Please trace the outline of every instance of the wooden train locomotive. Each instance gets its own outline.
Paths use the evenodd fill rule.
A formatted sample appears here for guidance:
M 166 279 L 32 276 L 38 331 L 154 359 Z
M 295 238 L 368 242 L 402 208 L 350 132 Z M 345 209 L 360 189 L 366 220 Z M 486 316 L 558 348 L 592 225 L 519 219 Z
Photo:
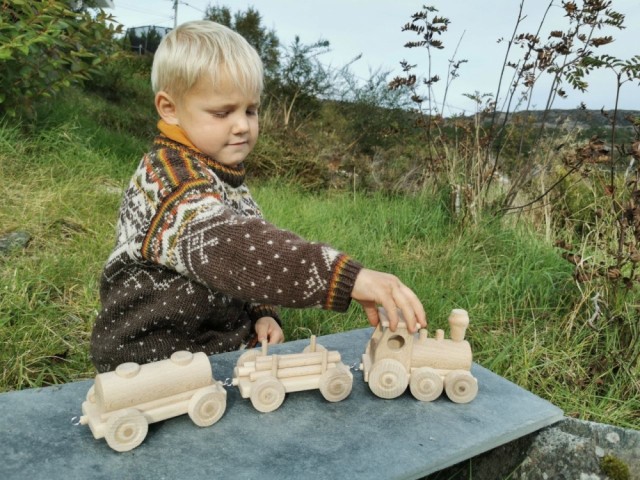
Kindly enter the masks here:
M 478 390 L 477 380 L 469 372 L 472 362 L 472 353 L 470 345 L 464 339 L 469 320 L 467 312 L 461 309 L 454 309 L 449 317 L 451 340 L 444 339 L 444 330 L 437 330 L 435 338 L 428 338 L 427 329 L 421 329 L 417 336 L 408 332 L 406 325 L 398 311 L 401 320 L 394 332 L 390 330 L 386 312 L 380 307 L 379 312 L 381 320 L 368 343 L 362 358 L 361 368 L 372 392 L 379 397 L 387 399 L 395 398 L 402 394 L 408 386 L 414 397 L 422 401 L 431 401 L 439 397 L 444 389 L 450 400 L 457 403 L 467 403 L 474 399 Z

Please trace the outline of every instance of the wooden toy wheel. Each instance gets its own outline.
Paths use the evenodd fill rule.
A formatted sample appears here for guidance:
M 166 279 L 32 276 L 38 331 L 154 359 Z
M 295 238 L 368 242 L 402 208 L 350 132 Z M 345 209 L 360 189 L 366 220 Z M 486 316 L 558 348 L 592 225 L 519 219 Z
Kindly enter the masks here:
M 444 384 L 446 393 L 450 400 L 456 403 L 467 403 L 473 400 L 477 396 L 478 388 L 477 379 L 471 375 L 467 370 L 454 370 L 446 375 Z
M 399 361 L 392 359 L 383 359 L 374 363 L 369 376 L 369 387 L 375 395 L 381 398 L 390 399 L 398 397 L 406 390 L 408 383 L 408 376 L 404 366 Z
M 256 349 L 250 349 L 241 354 L 236 363 L 237 368 L 238 367 L 242 366 L 247 362 L 253 362 L 259 356 L 260 352 Z
M 413 396 L 420 401 L 433 401 L 441 395 L 443 390 L 443 380 L 434 369 L 427 367 L 423 367 L 416 370 L 411 374 L 410 389 Z
M 331 402 L 337 402 L 346 398 L 351 393 L 353 382 L 353 378 L 346 366 L 342 365 L 328 370 L 323 373 L 319 381 L 319 389 L 325 399 Z
M 188 414 L 195 425 L 202 427 L 210 426 L 217 422 L 222 416 L 226 409 L 226 392 L 220 391 L 214 387 L 201 390 L 194 395 L 191 399 L 188 406 Z
M 264 413 L 274 411 L 283 403 L 285 395 L 285 390 L 283 384 L 273 376 L 259 378 L 252 387 L 250 398 L 255 409 Z
M 144 416 L 136 409 L 131 408 L 123 410 L 112 415 L 107 421 L 105 437 L 108 445 L 114 450 L 119 452 L 123 452 L 131 450 L 140 445 L 147 435 L 148 429 L 148 424 Z

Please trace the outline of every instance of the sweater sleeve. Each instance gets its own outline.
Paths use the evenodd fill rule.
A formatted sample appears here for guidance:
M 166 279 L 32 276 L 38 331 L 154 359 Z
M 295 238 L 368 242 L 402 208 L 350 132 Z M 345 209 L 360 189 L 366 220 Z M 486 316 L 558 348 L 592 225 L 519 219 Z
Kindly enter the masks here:
M 348 256 L 325 244 L 307 241 L 291 232 L 280 229 L 261 218 L 238 215 L 222 202 L 220 193 L 215 191 L 210 182 L 199 179 L 185 183 L 165 198 L 156 212 L 143 242 L 141 251 L 143 258 L 169 267 L 211 288 L 248 302 L 296 308 L 317 307 L 337 311 L 345 311 L 350 303 L 352 290 L 361 265 Z
M 246 308 L 253 326 L 261 317 L 270 317 L 274 318 L 279 325 L 282 326 L 281 319 L 280 319 L 278 310 L 275 306 L 271 305 L 261 304 L 247 304 Z

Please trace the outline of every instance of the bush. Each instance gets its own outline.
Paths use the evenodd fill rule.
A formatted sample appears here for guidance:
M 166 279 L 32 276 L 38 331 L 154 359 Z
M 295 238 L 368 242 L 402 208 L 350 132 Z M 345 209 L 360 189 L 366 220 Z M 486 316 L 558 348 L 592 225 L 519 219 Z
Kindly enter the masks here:
M 140 55 L 122 51 L 113 55 L 109 63 L 104 65 L 84 86 L 86 90 L 96 93 L 109 101 L 121 104 L 128 104 L 141 101 L 153 103 L 153 94 L 150 80 L 153 55 Z
M 106 23 L 114 18 L 101 11 L 93 18 L 88 11 L 74 11 L 63 0 L 49 0 L 38 2 L 22 0 L 0 0 L 0 67 L 3 73 L 0 77 L 0 114 L 11 116 L 33 113 L 34 102 L 43 97 L 50 97 L 72 84 L 83 82 L 98 71 L 102 63 L 106 63 L 116 48 L 114 34 L 120 31 L 121 27 Z

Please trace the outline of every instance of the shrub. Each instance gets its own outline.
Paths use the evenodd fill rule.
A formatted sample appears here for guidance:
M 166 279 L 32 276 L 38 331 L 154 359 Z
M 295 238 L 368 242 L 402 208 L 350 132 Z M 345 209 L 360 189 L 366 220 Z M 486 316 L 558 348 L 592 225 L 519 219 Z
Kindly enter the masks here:
M 150 79 L 153 55 L 141 55 L 122 51 L 113 55 L 109 63 L 105 64 L 91 79 L 84 83 L 85 90 L 94 92 L 108 100 L 120 104 L 130 104 L 134 102 L 153 102 L 153 94 Z
M 49 97 L 74 83 L 81 83 L 97 72 L 101 64 L 107 61 L 115 49 L 114 34 L 120 31 L 120 27 L 113 24 L 113 17 L 101 11 L 94 18 L 86 10 L 74 11 L 63 0 L 48 0 L 37 2 L 22 0 L 0 0 L 0 67 L 3 73 L 0 77 L 0 114 L 12 116 L 33 113 L 34 102 L 43 97 Z

